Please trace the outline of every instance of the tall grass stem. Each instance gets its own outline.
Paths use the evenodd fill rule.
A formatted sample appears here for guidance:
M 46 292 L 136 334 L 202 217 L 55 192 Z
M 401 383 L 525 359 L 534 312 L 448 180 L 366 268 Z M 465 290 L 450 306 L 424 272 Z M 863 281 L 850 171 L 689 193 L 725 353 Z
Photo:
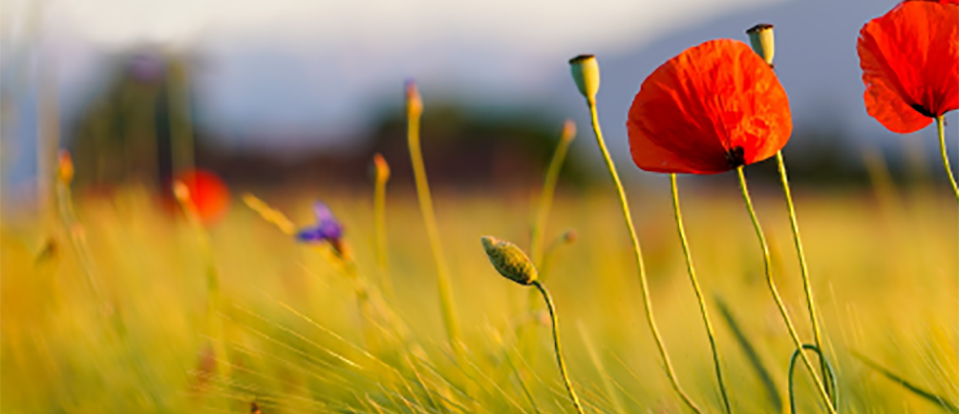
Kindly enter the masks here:
M 375 175 L 374 204 L 374 216 L 375 238 L 377 262 L 380 272 L 380 280 L 381 288 L 388 301 L 395 302 L 394 291 L 389 266 L 387 242 L 386 219 L 386 188 L 389 177 L 388 167 L 385 165 L 385 161 L 377 153 L 377 171 Z M 385 175 L 381 170 L 385 168 Z
M 696 294 L 710 344 L 717 378 L 726 414 L 732 413 L 726 389 L 725 384 L 718 347 L 715 338 L 715 334 L 713 326 L 709 317 L 707 308 L 700 285 L 696 276 L 695 269 L 684 228 L 681 212 L 677 185 L 676 174 L 670 174 L 671 191 L 675 217 L 679 236 L 683 250 L 690 280 Z
M 807 262 L 805 256 L 793 200 L 788 180 L 788 176 L 783 158 L 782 152 L 780 150 L 776 155 L 779 173 L 781 180 L 789 214 L 790 222 L 797 253 L 802 276 L 808 311 L 814 336 L 815 346 L 820 356 L 820 369 L 823 379 L 827 374 L 827 362 L 825 356 L 821 353 L 825 350 L 822 345 L 822 337 L 820 325 L 815 305 L 815 301 L 809 274 Z M 824 382 L 826 394 L 831 396 L 834 392 L 829 381 Z
M 765 274 L 767 283 L 796 348 L 805 365 L 812 375 L 817 388 L 830 414 L 836 414 L 836 409 L 832 404 L 829 396 L 826 392 L 823 382 L 818 375 L 807 355 L 802 352 L 803 344 L 793 324 L 783 301 L 773 280 L 769 248 L 765 237 L 752 203 L 742 166 L 736 169 L 743 198 L 748 211 L 763 253 Z
M 576 409 L 579 414 L 584 414 L 583 408 L 577 396 L 569 378 L 565 362 L 562 355 L 561 344 L 558 327 L 558 322 L 554 304 L 550 295 L 544 286 L 538 281 L 533 281 L 531 284 L 539 290 L 543 297 L 549 311 L 551 319 L 554 342 L 554 348 L 559 368 L 569 395 Z
M 946 147 L 944 124 L 944 117 L 941 115 L 936 117 L 936 123 L 939 140 L 940 150 L 942 161 L 957 201 L 959 201 L 959 187 L 950 166 L 949 160 Z
M 660 333 L 656 324 L 651 302 L 640 243 L 636 234 L 624 189 L 615 168 L 614 164 L 606 147 L 598 120 L 596 105 L 594 99 L 587 99 L 587 104 L 590 110 L 591 122 L 599 148 L 604 158 L 605 163 L 617 189 L 621 207 L 634 250 L 647 321 L 654 338 L 668 377 L 674 390 L 678 393 L 686 405 L 696 413 L 702 413 L 699 408 L 686 393 L 679 384 Z
M 443 319 L 448 338 L 454 350 L 458 353 L 461 347 L 459 326 L 454 307 L 448 269 L 435 217 L 420 144 L 420 122 L 422 107 L 418 106 L 417 110 L 412 109 L 407 110 L 408 126 L 408 143 L 419 203 L 437 269 L 437 282 Z
M 541 267 L 543 258 L 543 243 L 546 224 L 551 208 L 560 171 L 569 147 L 575 136 L 575 124 L 568 120 L 565 126 L 560 140 L 556 147 L 546 174 L 542 191 L 540 197 L 538 208 L 531 232 L 530 250 L 533 262 L 536 267 Z

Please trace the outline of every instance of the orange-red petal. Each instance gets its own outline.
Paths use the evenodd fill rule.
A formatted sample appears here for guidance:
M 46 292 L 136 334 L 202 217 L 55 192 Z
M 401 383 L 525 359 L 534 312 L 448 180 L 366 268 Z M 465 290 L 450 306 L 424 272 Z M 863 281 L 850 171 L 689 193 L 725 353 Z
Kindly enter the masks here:
M 771 157 L 785 145 L 791 133 L 792 125 L 787 96 L 771 68 L 745 43 L 727 39 L 706 42 L 686 50 L 657 68 L 643 83 L 629 111 L 627 126 L 633 160 L 641 169 L 655 172 L 709 174 L 727 171 L 741 164 L 750 164 Z M 729 157 L 741 150 L 740 156 Z
M 898 133 L 913 132 L 931 124 L 932 118 L 959 108 L 959 8 L 952 4 L 943 4 L 925 1 L 909 1 L 901 4 L 883 16 L 870 21 L 861 29 L 857 47 L 863 72 L 862 79 L 866 86 L 864 97 L 867 112 L 889 130 Z

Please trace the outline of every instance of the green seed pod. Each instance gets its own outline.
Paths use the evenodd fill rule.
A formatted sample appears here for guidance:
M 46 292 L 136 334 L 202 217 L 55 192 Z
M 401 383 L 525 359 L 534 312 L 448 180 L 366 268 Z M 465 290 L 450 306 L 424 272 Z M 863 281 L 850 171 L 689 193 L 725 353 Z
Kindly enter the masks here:
M 593 102 L 599 89 L 600 81 L 600 75 L 598 63 L 594 55 L 580 55 L 573 58 L 569 61 L 573 78 L 580 92 L 588 101 Z
M 769 24 L 757 24 L 746 31 L 753 49 L 759 56 L 763 58 L 766 63 L 773 67 L 774 47 L 774 38 L 773 25 Z
M 500 240 L 492 236 L 485 236 L 481 238 L 482 243 L 491 263 L 498 272 L 503 276 L 517 283 L 524 285 L 531 285 L 537 278 L 537 271 L 527 256 L 519 247 L 512 243 L 504 240 Z

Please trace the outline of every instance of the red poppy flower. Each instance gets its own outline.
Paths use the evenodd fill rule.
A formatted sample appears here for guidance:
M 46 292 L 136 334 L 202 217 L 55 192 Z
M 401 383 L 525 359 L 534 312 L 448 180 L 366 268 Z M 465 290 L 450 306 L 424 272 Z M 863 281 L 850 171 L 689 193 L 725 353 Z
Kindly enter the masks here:
M 883 16 L 870 21 L 861 29 L 857 48 L 863 73 L 862 78 L 866 86 L 864 97 L 867 112 L 889 130 L 899 133 L 914 132 L 930 124 L 932 119 L 952 110 L 959 109 L 959 7 L 951 4 L 943 4 L 926 1 L 910 1 L 901 4 Z
M 211 172 L 203 170 L 193 169 L 181 173 L 176 176 L 175 180 L 184 184 L 188 190 L 190 199 L 200 220 L 205 224 L 211 224 L 219 220 L 225 213 L 229 205 L 229 191 L 227 187 L 218 176 Z
M 950 4 L 959 5 L 959 0 L 904 0 L 904 4 L 905 2 L 918 1 L 923 1 L 936 3 L 943 4 Z
M 644 81 L 629 110 L 627 128 L 633 160 L 642 170 L 669 173 L 713 174 L 761 161 L 772 156 L 786 144 L 793 128 L 786 94 L 770 66 L 746 44 L 735 40 L 721 39 L 707 42 L 688 49 L 661 65 Z

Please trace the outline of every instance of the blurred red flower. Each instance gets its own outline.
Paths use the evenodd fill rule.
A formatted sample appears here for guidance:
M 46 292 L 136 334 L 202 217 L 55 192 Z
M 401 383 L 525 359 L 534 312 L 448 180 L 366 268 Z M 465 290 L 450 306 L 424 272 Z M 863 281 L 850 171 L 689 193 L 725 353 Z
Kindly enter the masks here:
M 898 133 L 914 132 L 930 124 L 932 119 L 952 110 L 959 109 L 959 7 L 953 2 L 908 1 L 899 5 L 886 14 L 867 23 L 861 29 L 857 47 L 862 71 L 862 79 L 866 86 L 864 97 L 867 112 L 889 130 Z
M 707 42 L 688 49 L 661 65 L 643 83 L 628 113 L 627 127 L 633 161 L 643 170 L 667 173 L 713 174 L 761 161 L 772 156 L 786 144 L 792 131 L 792 124 L 787 96 L 770 66 L 746 44 L 735 40 L 721 39 Z
M 205 224 L 211 224 L 217 222 L 225 213 L 229 206 L 230 195 L 227 187 L 217 175 L 208 171 L 196 169 L 192 169 L 179 173 L 175 178 L 175 182 L 182 182 L 188 190 L 190 199 L 196 211 L 198 218 Z

